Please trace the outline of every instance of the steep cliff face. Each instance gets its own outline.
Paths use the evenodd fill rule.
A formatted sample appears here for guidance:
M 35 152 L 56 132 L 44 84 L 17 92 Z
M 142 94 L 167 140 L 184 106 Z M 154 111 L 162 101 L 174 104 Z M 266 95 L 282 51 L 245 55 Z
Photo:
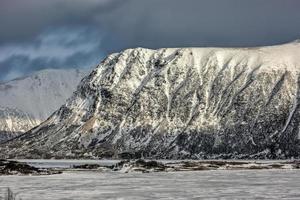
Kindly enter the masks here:
M 300 89 L 300 44 L 296 42 L 288 44 L 270 47 L 248 48 L 170 48 L 155 50 L 139 48 L 126 50 L 120 53 L 112 54 L 102 61 L 80 84 L 77 90 L 69 101 L 58 110 L 46 121 L 26 135 L 6 144 L 8 155 L 23 157 L 86 157 L 90 156 L 101 157 L 125 157 L 180 158 L 284 158 L 299 157 L 300 151 L 299 143 L 300 117 L 299 107 Z
M 66 101 L 71 95 L 80 81 L 87 72 L 76 70 L 56 70 L 52 69 L 50 70 L 46 70 L 40 71 L 30 76 L 17 79 L 0 84 L 0 143 L 6 140 L 25 132 L 38 125 L 48 117 Z

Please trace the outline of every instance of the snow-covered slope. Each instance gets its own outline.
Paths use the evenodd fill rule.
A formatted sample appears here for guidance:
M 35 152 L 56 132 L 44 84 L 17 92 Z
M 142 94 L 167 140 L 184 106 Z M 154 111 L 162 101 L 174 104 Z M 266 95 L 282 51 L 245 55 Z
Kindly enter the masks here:
M 294 42 L 288 44 L 268 47 L 246 48 L 168 48 L 155 50 L 139 48 L 126 50 L 120 53 L 112 54 L 105 59 L 86 77 L 82 81 L 73 96 L 47 120 L 24 136 L 9 143 L 2 150 L 6 155 L 22 157 L 84 157 L 88 156 L 103 157 L 136 157 L 140 156 L 158 158 L 282 158 L 299 157 L 300 153 L 299 141 L 300 119 L 299 105 L 300 91 L 300 43 Z
M 0 84 L 0 139 L 7 138 L 13 137 L 18 134 L 23 133 L 38 125 L 48 117 L 66 101 L 71 95 L 80 81 L 87 72 L 76 70 L 61 70 L 49 69 L 40 71 L 30 76 L 17 79 Z
M 0 107 L 0 142 L 2 142 L 17 136 L 29 130 L 33 127 L 39 125 L 40 121 L 36 119 L 31 115 L 20 110 L 16 109 Z

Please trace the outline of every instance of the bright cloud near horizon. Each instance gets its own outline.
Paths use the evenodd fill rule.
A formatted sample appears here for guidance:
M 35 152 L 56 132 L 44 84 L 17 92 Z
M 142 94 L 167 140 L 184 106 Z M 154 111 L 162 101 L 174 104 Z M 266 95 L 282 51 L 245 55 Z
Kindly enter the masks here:
M 139 47 L 151 48 L 172 47 L 185 47 L 189 46 L 198 47 L 213 46 L 232 47 L 274 45 L 300 39 L 300 1 L 296 0 L 186 0 L 62 0 L 0 0 L 0 81 L 8 80 L 31 73 L 38 70 L 49 68 L 92 68 L 107 54 L 120 51 L 126 48 Z

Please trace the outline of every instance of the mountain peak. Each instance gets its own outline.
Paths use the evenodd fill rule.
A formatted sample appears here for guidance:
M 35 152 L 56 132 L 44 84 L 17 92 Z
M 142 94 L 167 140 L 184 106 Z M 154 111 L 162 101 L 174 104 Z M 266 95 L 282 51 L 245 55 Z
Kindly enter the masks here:
M 52 151 L 51 156 L 57 157 L 66 156 L 75 158 L 88 156 L 95 157 L 120 157 L 135 158 L 142 155 L 149 158 L 268 158 L 284 158 L 299 157 L 300 151 L 297 138 L 300 122 L 299 97 L 300 91 L 299 62 L 300 46 L 286 45 L 268 47 L 247 48 L 165 48 L 156 50 L 140 48 L 126 50 L 108 56 L 87 76 L 83 79 L 70 99 L 48 119 L 39 126 L 33 129 L 23 136 L 8 144 L 8 150 L 24 144 L 21 148 L 14 151 L 20 157 L 30 155 L 35 150 L 42 154 L 30 156 L 49 156 L 47 152 Z

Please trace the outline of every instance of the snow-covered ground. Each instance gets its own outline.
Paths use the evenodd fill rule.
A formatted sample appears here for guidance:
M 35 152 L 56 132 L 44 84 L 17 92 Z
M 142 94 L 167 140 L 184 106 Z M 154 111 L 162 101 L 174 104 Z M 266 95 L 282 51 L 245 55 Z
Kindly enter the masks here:
M 0 200 L 5 190 L 8 185 L 18 196 L 24 200 L 47 200 L 68 199 L 72 200 L 97 199 L 120 199 L 124 200 L 145 199 L 299 199 L 300 195 L 299 184 L 300 186 L 300 170 L 221 170 L 219 171 L 177 172 L 149 173 L 132 173 L 106 172 L 102 173 L 89 171 L 71 172 L 65 172 L 59 175 L 43 176 L 4 176 L 0 177 Z

